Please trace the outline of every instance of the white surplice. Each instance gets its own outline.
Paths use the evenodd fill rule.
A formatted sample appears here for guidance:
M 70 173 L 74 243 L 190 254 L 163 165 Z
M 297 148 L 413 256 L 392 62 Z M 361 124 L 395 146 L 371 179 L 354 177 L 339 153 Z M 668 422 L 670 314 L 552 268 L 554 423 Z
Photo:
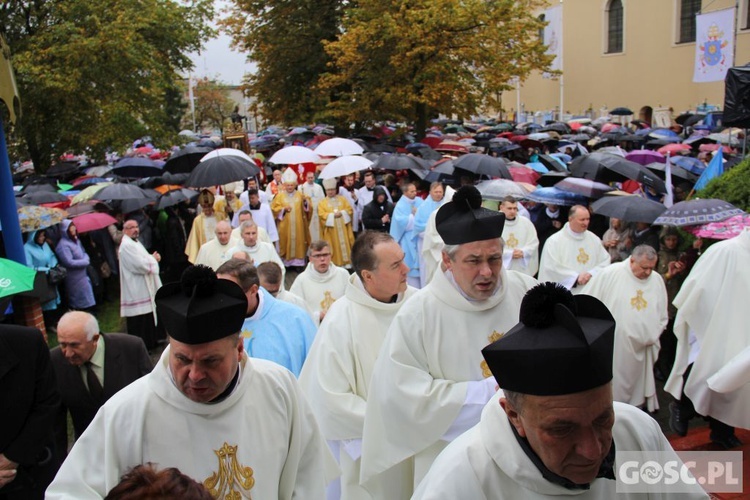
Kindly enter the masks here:
M 533 276 L 537 273 L 539 265 L 538 249 L 539 245 L 536 229 L 532 222 L 528 219 L 519 215 L 513 220 L 506 220 L 504 226 L 502 236 L 505 244 L 503 254 L 503 264 L 505 268 Z M 513 259 L 513 250 L 520 250 L 524 253 L 522 258 Z
M 579 273 L 586 272 L 594 275 L 611 263 L 611 259 L 598 236 L 588 230 L 578 234 L 570 229 L 569 223 L 566 223 L 561 230 L 549 237 L 544 246 L 541 258 L 538 278 L 540 282 L 552 281 L 567 287 L 574 294 L 585 293 L 586 286 L 575 286 Z
M 125 317 L 132 317 L 152 312 L 156 321 L 156 309 L 153 301 L 157 290 L 162 286 L 159 274 L 159 264 L 153 256 L 145 249 L 141 243 L 126 236 L 122 240 L 118 250 L 119 260 L 121 299 L 120 316 Z
M 750 231 L 746 230 L 735 238 L 714 244 L 700 257 L 683 284 L 673 303 L 678 309 L 674 327 L 674 332 L 678 340 L 675 364 L 664 389 L 675 397 L 680 399 L 683 386 L 683 375 L 690 362 L 691 344 L 696 343 L 699 350 L 684 390 L 700 415 L 712 417 L 728 425 L 743 428 L 750 428 L 750 384 L 746 384 L 728 392 L 716 392 L 709 387 L 708 380 L 734 358 L 750 345 L 750 338 L 748 298 L 750 293 Z M 694 333 L 694 342 L 690 338 L 690 333 Z
M 348 281 L 344 295 L 331 306 L 319 329 L 300 376 L 300 385 L 309 402 L 327 440 L 337 442 L 340 452 L 342 472 L 342 499 L 350 500 L 380 498 L 398 498 L 398 493 L 411 491 L 412 484 L 411 475 L 401 479 L 391 476 L 379 485 L 369 487 L 375 497 L 359 486 L 360 467 L 359 452 L 363 431 L 366 405 L 373 367 L 392 319 L 416 290 L 410 287 L 392 303 L 379 302 L 368 294 L 358 276 L 354 273 Z
M 103 498 L 133 466 L 153 462 L 161 469 L 176 467 L 183 473 L 208 487 L 215 499 L 224 499 L 237 497 L 263 499 L 324 498 L 326 482 L 336 476 L 336 466 L 311 411 L 291 372 L 273 363 L 242 356 L 240 376 L 234 390 L 221 402 L 204 404 L 191 401 L 175 387 L 168 364 L 169 351 L 167 347 L 153 372 L 123 389 L 108 400 L 70 452 L 46 494 L 49 500 Z
M 237 241 L 231 238 L 226 245 L 221 245 L 217 238 L 215 238 L 202 245 L 198 253 L 195 263 L 195 265 L 205 265 L 212 268 L 214 271 L 225 262 L 231 259 L 233 248 L 237 245 Z
M 506 414 L 500 405 L 499 394 L 492 398 L 483 411 L 480 423 L 459 437 L 442 452 L 412 498 L 416 500 L 453 500 L 457 499 L 488 500 L 540 500 L 559 497 L 586 500 L 613 499 L 709 499 L 697 483 L 693 492 L 676 494 L 643 493 L 633 494 L 620 493 L 616 491 L 617 481 L 605 478 L 596 478 L 590 485 L 590 489 L 571 490 L 546 480 L 518 443 Z M 630 405 L 614 402 L 615 420 L 612 434 L 616 450 L 662 452 L 674 454 L 675 461 L 679 459 L 660 429 L 658 423 L 639 409 Z
M 612 264 L 593 277 L 586 289 L 586 294 L 596 297 L 608 307 L 616 322 L 613 373 L 613 400 L 638 406 L 645 404 L 650 412 L 659 408 L 653 370 L 660 348 L 659 338 L 668 321 L 668 297 L 663 278 L 653 271 L 647 279 L 639 279 L 634 276 L 628 260 Z
M 230 255 L 236 252 L 241 251 L 246 253 L 253 259 L 253 265 L 257 267 L 260 264 L 266 262 L 275 262 L 280 266 L 282 274 L 282 289 L 284 281 L 286 269 L 280 257 L 272 244 L 260 241 L 256 241 L 256 245 L 253 247 L 246 246 L 243 240 L 239 240 L 232 249 Z
M 394 318 L 375 366 L 367 404 L 364 432 L 361 483 L 366 485 L 367 481 L 402 462 L 414 457 L 414 484 L 419 482 L 437 455 L 449 441 L 478 422 L 481 409 L 495 391 L 495 383 L 480 351 L 517 324 L 521 301 L 527 290 L 537 284 L 536 280 L 523 274 L 502 269 L 499 288 L 492 297 L 482 301 L 469 301 L 453 282 L 450 272 L 437 271 L 430 283 L 411 298 Z
M 315 270 L 313 264 L 309 263 L 304 271 L 297 276 L 289 290 L 304 300 L 316 324 L 320 325 L 320 311 L 327 311 L 335 301 L 344 295 L 350 276 L 348 271 L 331 263 L 326 273 L 320 273 Z
M 273 242 L 265 228 L 261 226 L 256 223 L 257 231 L 257 241 L 261 242 L 265 242 L 273 245 Z M 244 242 L 243 241 L 241 233 L 241 228 L 238 226 L 232 230 L 231 237 L 235 239 L 240 243 Z

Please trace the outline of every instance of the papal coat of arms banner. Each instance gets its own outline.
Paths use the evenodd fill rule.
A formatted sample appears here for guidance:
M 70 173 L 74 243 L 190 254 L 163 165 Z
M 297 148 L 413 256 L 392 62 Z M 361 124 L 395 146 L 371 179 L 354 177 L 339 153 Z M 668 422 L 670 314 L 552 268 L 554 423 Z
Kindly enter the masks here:
M 734 44 L 734 21 L 735 15 L 734 8 L 712 12 L 696 16 L 696 52 L 693 82 L 704 82 L 723 81 L 729 68 L 733 66 Z

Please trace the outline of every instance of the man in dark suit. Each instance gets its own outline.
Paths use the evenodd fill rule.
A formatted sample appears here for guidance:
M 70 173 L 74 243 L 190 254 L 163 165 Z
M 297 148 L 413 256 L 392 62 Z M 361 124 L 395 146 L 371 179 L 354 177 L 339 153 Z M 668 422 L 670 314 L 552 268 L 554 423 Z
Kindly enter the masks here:
M 58 464 L 54 459 L 54 444 L 52 428 L 60 403 L 60 396 L 57 391 L 54 372 L 50 364 L 49 350 L 40 331 L 34 328 L 8 325 L 0 325 L 0 428 L 0 500 L 29 500 L 42 499 L 46 488 L 56 473 Z
M 152 370 L 153 366 L 142 339 L 131 335 L 111 333 L 101 335 L 96 317 L 80 310 L 64 314 L 58 323 L 57 330 L 59 346 L 51 351 L 51 359 L 57 378 L 58 388 L 63 400 L 55 430 L 57 450 L 64 459 L 68 449 L 67 434 L 67 411 L 71 413 L 76 439 L 84 432 L 102 404 L 118 391 Z

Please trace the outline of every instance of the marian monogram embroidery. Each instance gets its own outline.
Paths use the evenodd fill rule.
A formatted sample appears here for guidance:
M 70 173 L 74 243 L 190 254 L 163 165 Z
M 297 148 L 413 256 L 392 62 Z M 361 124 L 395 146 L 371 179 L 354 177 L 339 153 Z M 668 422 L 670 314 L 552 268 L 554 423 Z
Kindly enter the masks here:
M 643 310 L 647 307 L 648 303 L 643 297 L 643 290 L 637 290 L 636 296 L 630 299 L 631 307 L 632 307 L 639 311 Z
M 218 500 L 239 500 L 244 496 L 236 488 L 245 492 L 245 497 L 250 498 L 249 490 L 254 486 L 253 469 L 242 465 L 238 462 L 236 454 L 238 446 L 231 446 L 226 443 L 218 450 L 213 450 L 218 458 L 218 472 L 214 472 L 210 478 L 206 479 L 203 483 L 213 497 Z
M 510 233 L 510 234 L 506 242 L 509 248 L 515 248 L 517 247 L 519 242 L 517 238 L 515 237 L 514 233 Z
M 587 254 L 583 248 L 579 248 L 579 254 L 577 257 L 577 262 L 583 265 L 587 264 L 587 263 L 590 259 L 589 255 Z
M 321 309 L 325 311 L 327 311 L 330 307 L 335 301 L 336 299 L 333 298 L 330 291 L 325 291 L 323 300 L 320 303 Z
M 501 332 L 493 331 L 493 333 L 488 336 L 489 344 L 493 343 L 501 338 L 505 335 L 505 332 Z M 487 363 L 484 359 L 480 364 L 482 371 L 484 379 L 485 378 L 492 376 L 491 370 L 489 368 Z
M 252 336 L 253 332 L 249 330 L 244 330 L 244 328 L 241 332 L 241 337 L 244 339 L 250 339 Z

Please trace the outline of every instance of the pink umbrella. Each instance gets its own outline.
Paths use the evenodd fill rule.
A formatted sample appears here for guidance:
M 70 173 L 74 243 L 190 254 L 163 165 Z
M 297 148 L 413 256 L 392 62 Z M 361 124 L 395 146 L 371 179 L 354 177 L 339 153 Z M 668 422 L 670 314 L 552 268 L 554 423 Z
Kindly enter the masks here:
M 653 163 L 666 163 L 666 159 L 664 155 L 659 152 L 643 149 L 645 150 L 635 150 L 628 153 L 625 157 L 626 159 L 634 162 L 644 166 Z
M 606 123 L 602 126 L 601 131 L 603 133 L 607 133 L 615 129 L 617 129 L 621 126 L 619 124 L 611 123 Z
M 92 213 L 86 213 L 73 218 L 76 228 L 79 233 L 83 233 L 104 228 L 117 222 L 116 219 L 108 214 L 99 212 L 94 212 Z
M 728 154 L 732 154 L 737 152 L 728 146 L 724 145 L 714 144 L 702 144 L 698 147 L 700 152 L 710 152 L 717 151 L 721 146 L 723 153 Z
M 673 154 L 685 151 L 691 151 L 691 146 L 687 144 L 679 143 L 674 144 L 669 144 L 662 147 L 657 150 L 661 154 L 666 156 L 668 154 Z
M 740 234 L 745 228 L 750 227 L 750 214 L 746 213 L 734 216 L 719 222 L 713 222 L 701 225 L 685 227 L 685 229 L 697 237 L 721 240 L 730 239 Z
M 541 177 L 539 173 L 536 172 L 532 169 L 525 166 L 509 166 L 508 169 L 514 181 L 519 182 L 524 182 L 529 184 L 536 185 L 538 179 Z

